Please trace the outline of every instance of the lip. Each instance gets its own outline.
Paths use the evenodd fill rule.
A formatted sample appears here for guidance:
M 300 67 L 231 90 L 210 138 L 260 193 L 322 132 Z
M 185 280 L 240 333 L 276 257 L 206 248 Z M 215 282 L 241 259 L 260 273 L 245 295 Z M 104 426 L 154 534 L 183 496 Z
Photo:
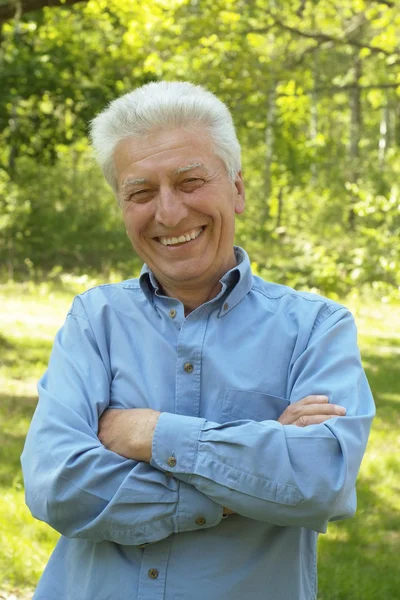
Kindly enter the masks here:
M 198 241 L 202 237 L 207 226 L 203 225 L 187 230 L 184 233 L 167 236 L 172 238 L 174 237 L 178 238 L 182 235 L 184 235 L 200 228 L 203 228 L 199 235 L 195 238 L 188 241 L 183 242 L 175 244 L 168 245 L 164 245 L 159 239 L 159 237 L 168 237 L 166 236 L 158 236 L 153 238 L 157 243 L 160 246 L 167 251 L 171 252 L 182 248 L 187 248 L 194 245 L 194 243 Z

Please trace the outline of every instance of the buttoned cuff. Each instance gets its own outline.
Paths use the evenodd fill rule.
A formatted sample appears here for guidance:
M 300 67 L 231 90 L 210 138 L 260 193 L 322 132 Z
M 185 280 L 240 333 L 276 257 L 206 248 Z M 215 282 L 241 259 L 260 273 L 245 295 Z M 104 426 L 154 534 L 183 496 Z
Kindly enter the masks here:
M 163 412 L 158 419 L 153 438 L 151 465 L 160 470 L 174 474 L 183 473 L 190 474 L 194 474 L 194 467 L 197 456 L 200 432 L 206 421 L 206 419 Z
M 161 413 L 157 423 L 153 439 L 152 450 L 151 466 L 168 473 L 179 476 L 180 481 L 177 523 L 178 532 L 189 531 L 210 527 L 217 525 L 222 520 L 223 507 L 209 498 L 190 484 L 190 475 L 193 474 L 193 469 L 197 454 L 198 440 L 201 429 L 205 423 L 205 419 L 167 413 Z
M 177 522 L 177 533 L 212 527 L 216 525 L 221 521 L 223 514 L 223 507 L 215 502 L 199 491 L 193 486 L 180 480 L 179 491 L 179 496 Z

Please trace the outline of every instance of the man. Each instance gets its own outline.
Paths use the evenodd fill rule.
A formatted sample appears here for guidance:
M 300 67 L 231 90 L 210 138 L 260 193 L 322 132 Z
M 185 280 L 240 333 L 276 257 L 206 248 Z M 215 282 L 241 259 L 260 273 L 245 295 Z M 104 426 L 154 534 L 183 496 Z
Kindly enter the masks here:
M 264 600 L 310 600 L 316 597 L 316 546 L 318 532 L 325 532 L 328 521 L 351 516 L 355 510 L 355 483 L 374 411 L 373 400 L 361 365 L 353 320 L 347 309 L 329 300 L 263 281 L 251 274 L 248 255 L 233 245 L 235 215 L 244 211 L 245 195 L 240 166 L 240 150 L 228 108 L 209 92 L 188 83 L 151 83 L 116 100 L 92 122 L 92 139 L 99 162 L 118 199 L 129 238 L 145 264 L 139 278 L 112 285 L 99 286 L 75 298 L 65 324 L 56 338 L 48 369 L 39 384 L 40 397 L 23 454 L 27 502 L 34 516 L 49 523 L 62 534 L 36 591 L 36 600 Z

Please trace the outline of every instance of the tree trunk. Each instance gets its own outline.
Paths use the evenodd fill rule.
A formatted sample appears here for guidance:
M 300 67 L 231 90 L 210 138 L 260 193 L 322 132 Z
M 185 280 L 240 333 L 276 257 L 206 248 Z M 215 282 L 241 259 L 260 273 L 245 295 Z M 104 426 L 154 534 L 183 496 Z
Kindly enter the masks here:
M 13 94 L 11 101 L 11 110 L 9 123 L 10 125 L 10 146 L 8 158 L 8 172 L 10 181 L 13 181 L 15 173 L 17 150 L 15 141 L 16 137 L 15 134 L 18 128 L 18 116 L 17 112 L 19 101 L 19 97 L 17 94 Z M 8 277 L 11 281 L 14 277 L 14 264 L 15 260 L 14 253 L 14 247 L 13 230 L 12 226 L 6 229 L 7 247 L 7 261 Z M 22 7 L 21 0 L 17 0 L 14 4 L 14 28 L 13 32 L 15 47 L 19 48 L 20 26 L 22 11 Z
M 21 15 L 36 10 L 40 9 L 46 6 L 53 7 L 62 7 L 85 1 L 87 2 L 87 0 L 20 0 L 19 5 L 20 5 Z M 16 4 L 15 0 L 12 0 L 4 4 L 0 4 L 0 24 L 12 19 L 15 17 L 16 9 Z
M 385 105 L 382 109 L 382 113 L 380 125 L 380 135 L 378 151 L 379 160 L 382 166 L 384 162 L 385 157 L 389 142 L 389 106 L 387 101 Z
M 276 226 L 276 230 L 280 230 L 282 226 L 283 206 L 283 190 L 282 185 L 279 189 L 278 196 L 278 206 L 277 215 Z
M 317 177 L 316 142 L 317 135 L 318 131 L 318 95 L 317 91 L 318 87 L 318 74 L 317 49 L 313 53 L 313 88 L 311 96 L 311 112 L 310 135 L 311 140 L 314 151 L 314 156 L 311 165 L 311 169 L 312 181 L 315 183 Z
M 265 183 L 264 187 L 265 193 L 265 210 L 263 216 L 266 221 L 269 215 L 269 206 L 272 190 L 272 168 L 274 152 L 274 132 L 276 112 L 276 82 L 273 82 L 270 89 L 268 96 L 267 114 L 265 134 L 266 153 L 265 158 Z
M 351 90 L 350 95 L 350 109 L 351 113 L 350 122 L 350 132 L 349 155 L 350 171 L 349 178 L 351 183 L 356 183 L 359 177 L 359 146 L 361 134 L 362 122 L 361 91 L 359 86 L 359 82 L 362 75 L 362 66 L 360 58 L 356 55 L 354 66 L 354 86 Z M 351 230 L 355 230 L 355 218 L 354 205 L 356 198 L 352 195 L 349 212 L 348 222 Z

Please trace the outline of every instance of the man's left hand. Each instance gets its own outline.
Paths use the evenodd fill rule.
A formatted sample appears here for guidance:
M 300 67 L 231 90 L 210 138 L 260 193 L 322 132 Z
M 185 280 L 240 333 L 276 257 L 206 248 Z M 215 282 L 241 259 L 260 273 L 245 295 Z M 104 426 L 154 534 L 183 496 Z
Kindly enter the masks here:
M 104 412 L 99 421 L 98 437 L 102 444 L 108 449 L 124 457 L 138 461 L 149 462 L 152 454 L 152 444 L 154 433 L 158 418 L 161 413 L 152 409 L 109 409 Z

